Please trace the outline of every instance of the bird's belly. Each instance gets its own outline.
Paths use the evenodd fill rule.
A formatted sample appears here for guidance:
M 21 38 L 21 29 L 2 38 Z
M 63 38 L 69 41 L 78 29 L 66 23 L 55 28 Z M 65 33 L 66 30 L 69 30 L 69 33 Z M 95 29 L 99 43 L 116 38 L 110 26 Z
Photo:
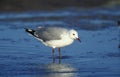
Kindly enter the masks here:
M 47 46 L 54 48 L 64 47 L 65 46 L 69 45 L 73 43 L 73 40 L 50 40 L 52 41 L 47 41 L 45 42 Z

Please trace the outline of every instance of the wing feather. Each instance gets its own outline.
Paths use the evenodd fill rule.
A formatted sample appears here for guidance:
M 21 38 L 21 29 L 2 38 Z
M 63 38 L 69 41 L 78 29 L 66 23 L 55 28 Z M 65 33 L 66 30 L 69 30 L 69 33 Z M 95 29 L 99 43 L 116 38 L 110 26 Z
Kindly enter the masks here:
M 61 39 L 61 35 L 62 33 L 67 31 L 67 30 L 63 28 L 53 27 L 40 27 L 42 28 L 38 28 L 35 33 L 38 37 L 38 38 L 43 40 L 44 41 L 56 40 L 60 40 Z

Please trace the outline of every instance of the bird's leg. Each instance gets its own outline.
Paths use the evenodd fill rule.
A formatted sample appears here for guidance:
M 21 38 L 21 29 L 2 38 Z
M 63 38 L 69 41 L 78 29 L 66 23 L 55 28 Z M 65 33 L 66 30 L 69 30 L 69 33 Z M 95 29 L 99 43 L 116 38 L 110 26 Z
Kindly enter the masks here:
M 59 63 L 61 63 L 62 56 L 60 50 L 60 48 L 58 48 L 59 56 Z
M 54 48 L 52 48 L 52 53 L 53 62 L 54 64 L 55 60 Z
M 60 48 L 58 48 L 59 55 L 59 59 L 62 59 L 62 54 L 61 56 Z

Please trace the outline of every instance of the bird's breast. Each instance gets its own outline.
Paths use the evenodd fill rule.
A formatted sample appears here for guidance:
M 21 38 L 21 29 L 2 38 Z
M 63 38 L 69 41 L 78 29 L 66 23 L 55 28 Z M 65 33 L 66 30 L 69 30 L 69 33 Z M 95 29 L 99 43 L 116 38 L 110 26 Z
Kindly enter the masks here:
M 60 40 L 56 40 L 46 41 L 47 46 L 49 46 L 53 48 L 55 48 L 67 46 L 73 43 L 74 40 L 70 39 L 62 39 Z

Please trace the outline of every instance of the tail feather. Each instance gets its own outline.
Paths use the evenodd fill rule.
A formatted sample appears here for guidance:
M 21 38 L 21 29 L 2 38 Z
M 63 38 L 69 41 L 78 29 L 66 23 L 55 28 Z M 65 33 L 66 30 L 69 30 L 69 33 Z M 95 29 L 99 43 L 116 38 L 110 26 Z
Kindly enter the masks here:
M 25 31 L 34 36 L 35 36 L 35 33 L 34 35 L 35 31 L 36 30 L 30 29 L 25 29 Z

